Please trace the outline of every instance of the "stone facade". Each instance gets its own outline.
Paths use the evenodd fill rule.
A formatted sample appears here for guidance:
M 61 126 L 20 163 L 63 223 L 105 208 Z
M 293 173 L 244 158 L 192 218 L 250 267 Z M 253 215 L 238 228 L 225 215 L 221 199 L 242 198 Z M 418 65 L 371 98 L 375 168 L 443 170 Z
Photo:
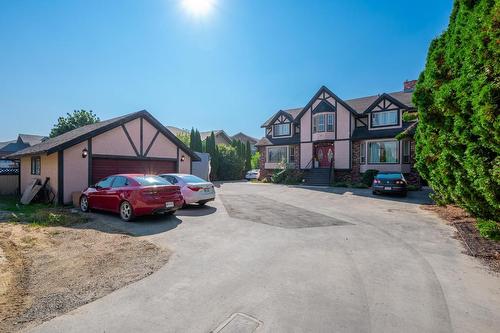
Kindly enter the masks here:
M 258 146 L 258 151 L 260 155 L 259 162 L 260 176 L 259 180 L 261 180 L 269 177 L 273 174 L 274 170 L 275 169 L 267 169 L 265 168 L 266 158 L 266 146 Z M 300 169 L 300 147 L 299 143 L 294 145 L 289 145 L 294 148 L 295 169 Z

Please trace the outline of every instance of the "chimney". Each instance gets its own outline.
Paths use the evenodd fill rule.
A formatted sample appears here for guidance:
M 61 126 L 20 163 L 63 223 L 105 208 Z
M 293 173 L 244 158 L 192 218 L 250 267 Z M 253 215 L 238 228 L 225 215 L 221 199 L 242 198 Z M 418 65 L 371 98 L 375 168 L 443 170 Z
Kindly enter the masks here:
M 415 86 L 417 82 L 417 80 L 409 80 L 411 81 L 405 80 L 404 83 L 404 92 L 413 92 L 415 90 Z

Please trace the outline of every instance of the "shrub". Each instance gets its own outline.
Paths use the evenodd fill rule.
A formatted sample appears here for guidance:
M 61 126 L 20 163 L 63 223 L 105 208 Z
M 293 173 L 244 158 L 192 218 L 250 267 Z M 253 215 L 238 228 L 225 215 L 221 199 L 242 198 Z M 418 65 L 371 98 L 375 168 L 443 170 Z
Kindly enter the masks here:
M 494 221 L 490 220 L 480 219 L 480 217 L 477 221 L 476 226 L 479 231 L 480 235 L 484 237 L 500 241 L 500 224 Z
M 349 187 L 349 183 L 345 182 L 335 182 L 331 185 L 334 187 Z
M 369 186 L 367 184 L 363 183 L 356 183 L 351 186 L 354 188 L 369 188 Z
M 217 180 L 237 180 L 242 178 L 243 173 L 245 166 L 245 161 L 238 155 L 235 147 L 224 145 L 217 145 L 218 157 L 218 175 Z
M 285 184 L 289 185 L 298 184 L 302 182 L 303 174 L 300 170 L 294 169 L 286 168 L 284 169 L 278 169 L 274 171 L 272 177 L 271 175 L 271 180 L 273 183 L 280 184 Z
M 371 186 L 373 182 L 374 177 L 378 174 L 378 170 L 370 169 L 363 173 L 361 182 L 366 185 L 369 186 Z
M 418 114 L 419 123 L 416 130 L 416 167 L 421 175 L 435 191 L 437 203 L 455 203 L 480 218 L 493 219 L 500 215 L 500 116 L 499 112 L 500 90 L 498 80 L 500 76 L 499 17 L 500 5 L 499 1 L 483 0 L 455 0 L 447 30 L 430 44 L 424 71 L 420 75 L 413 98 Z

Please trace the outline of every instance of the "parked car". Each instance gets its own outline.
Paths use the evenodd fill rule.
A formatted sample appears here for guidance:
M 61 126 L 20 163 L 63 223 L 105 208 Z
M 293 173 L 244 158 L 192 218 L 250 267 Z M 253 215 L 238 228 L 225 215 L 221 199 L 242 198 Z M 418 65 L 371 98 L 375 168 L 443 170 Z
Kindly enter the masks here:
M 108 211 L 120 214 L 121 219 L 125 221 L 130 221 L 137 216 L 164 213 L 167 214 L 172 214 L 178 209 L 182 207 L 183 200 L 179 186 L 171 184 L 163 178 L 154 175 L 134 174 L 120 174 L 107 177 L 100 181 L 83 192 L 80 198 L 80 208 L 84 213 L 92 209 Z
M 260 170 L 258 169 L 252 169 L 254 170 L 250 170 L 246 173 L 245 178 L 247 180 L 258 179 L 260 174 Z
M 405 196 L 407 195 L 407 182 L 402 173 L 392 172 L 379 172 L 374 178 L 372 185 L 372 190 L 373 194 L 386 193 L 396 193 Z
M 184 201 L 184 205 L 195 203 L 197 203 L 202 206 L 206 204 L 206 203 L 215 199 L 215 189 L 213 184 L 203 179 L 193 175 L 189 174 L 161 174 L 159 176 L 165 179 L 169 182 L 180 187 L 181 191 Z

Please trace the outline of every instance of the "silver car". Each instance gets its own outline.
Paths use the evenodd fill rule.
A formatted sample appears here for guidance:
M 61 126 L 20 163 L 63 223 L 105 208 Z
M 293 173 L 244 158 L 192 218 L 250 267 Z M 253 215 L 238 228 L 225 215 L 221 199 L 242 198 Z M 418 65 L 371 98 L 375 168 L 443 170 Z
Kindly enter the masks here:
M 159 176 L 165 179 L 172 184 L 179 186 L 184 200 L 184 205 L 188 204 L 197 203 L 202 206 L 206 204 L 207 202 L 215 200 L 215 189 L 213 184 L 196 176 L 189 174 L 161 174 Z
M 245 179 L 248 180 L 258 179 L 260 175 L 260 170 L 258 169 L 253 169 L 248 171 L 245 176 Z

